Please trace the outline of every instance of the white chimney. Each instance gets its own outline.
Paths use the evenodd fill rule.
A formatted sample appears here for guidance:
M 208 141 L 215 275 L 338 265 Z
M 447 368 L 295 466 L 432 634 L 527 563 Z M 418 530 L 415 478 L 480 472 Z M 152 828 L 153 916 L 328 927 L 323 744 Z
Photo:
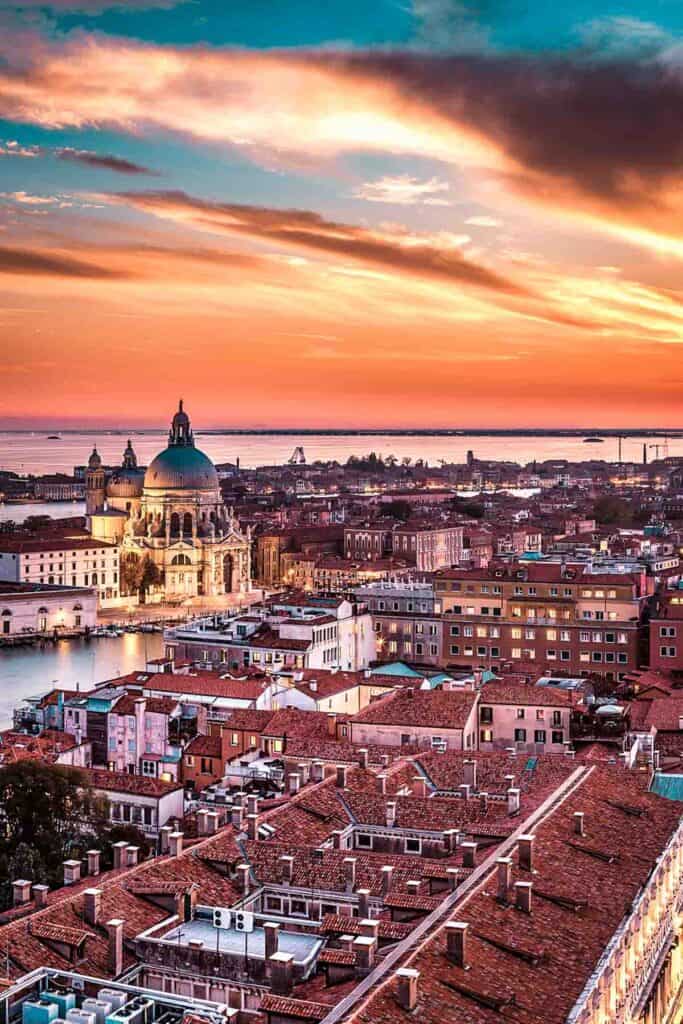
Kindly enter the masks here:
M 397 999 L 400 1007 L 408 1012 L 414 1011 L 417 1005 L 418 997 L 418 983 L 420 974 L 417 970 L 409 968 L 402 968 L 396 971 L 397 987 Z

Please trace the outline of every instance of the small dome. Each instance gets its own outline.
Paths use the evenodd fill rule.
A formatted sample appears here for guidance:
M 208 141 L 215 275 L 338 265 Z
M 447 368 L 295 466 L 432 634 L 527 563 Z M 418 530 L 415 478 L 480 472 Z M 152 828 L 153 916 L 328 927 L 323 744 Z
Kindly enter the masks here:
M 106 488 L 107 496 L 113 498 L 132 498 L 141 496 L 144 482 L 144 472 L 137 469 L 132 469 L 122 468 L 115 471 L 108 483 Z
M 203 452 L 192 446 L 170 446 L 153 459 L 144 476 L 144 490 L 182 489 L 187 490 L 220 490 L 218 475 L 212 462 Z
M 93 470 L 100 469 L 102 465 L 102 461 L 96 447 L 94 447 L 88 461 L 88 469 Z

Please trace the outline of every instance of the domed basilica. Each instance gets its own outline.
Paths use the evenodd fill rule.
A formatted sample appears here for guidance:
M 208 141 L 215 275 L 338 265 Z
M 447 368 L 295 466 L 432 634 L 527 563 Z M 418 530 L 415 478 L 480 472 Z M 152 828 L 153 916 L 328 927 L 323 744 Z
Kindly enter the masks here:
M 172 421 L 167 447 L 154 458 L 146 470 L 138 468 L 136 456 L 130 441 L 124 453 L 122 465 L 107 477 L 97 450 L 93 450 L 86 472 L 86 509 L 91 533 L 97 538 L 119 542 L 122 573 L 125 560 L 134 556 L 151 559 L 160 570 L 160 583 L 151 590 L 148 600 L 175 601 L 190 598 L 213 598 L 248 590 L 250 582 L 250 533 L 242 533 L 231 511 L 223 503 L 218 475 L 212 461 L 195 446 L 191 423 L 181 401 Z

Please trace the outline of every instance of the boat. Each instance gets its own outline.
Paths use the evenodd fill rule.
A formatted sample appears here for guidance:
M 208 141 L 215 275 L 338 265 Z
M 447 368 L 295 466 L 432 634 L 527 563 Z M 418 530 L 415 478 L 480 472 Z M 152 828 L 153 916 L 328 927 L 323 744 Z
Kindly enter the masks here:
M 61 437 L 58 435 L 48 435 L 47 438 L 49 440 L 61 440 Z
M 600 437 L 594 436 L 590 436 L 592 437 L 587 437 L 583 439 L 583 443 L 594 443 L 592 444 L 600 443 L 604 443 L 604 439 Z

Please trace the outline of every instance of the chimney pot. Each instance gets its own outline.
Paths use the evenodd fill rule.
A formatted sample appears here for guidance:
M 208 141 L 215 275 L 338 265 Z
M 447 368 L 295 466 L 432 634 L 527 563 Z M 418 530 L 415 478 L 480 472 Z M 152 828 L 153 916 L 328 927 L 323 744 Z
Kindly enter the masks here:
M 80 860 L 70 859 L 63 862 L 64 876 L 64 885 L 67 886 L 74 885 L 80 881 L 81 869 L 81 864 Z
M 358 903 L 358 915 L 360 919 L 366 919 L 370 917 L 369 910 L 370 890 L 366 889 L 357 889 Z
M 138 863 L 139 851 L 139 847 L 133 845 L 129 845 L 126 849 L 127 861 L 127 865 L 130 867 L 136 866 Z
M 395 801 L 390 801 L 386 803 L 386 826 L 391 828 L 395 825 L 396 819 L 396 808 L 397 806 Z
M 259 814 L 259 797 L 253 794 L 247 795 L 246 808 L 248 814 Z
M 113 844 L 113 865 L 114 869 L 118 870 L 124 867 L 125 863 L 124 859 L 125 855 L 125 851 L 129 844 L 123 840 Z
M 383 895 L 386 895 L 391 887 L 394 867 L 390 865 L 384 865 L 381 870 L 381 890 Z
M 337 765 L 336 770 L 336 786 L 341 789 L 345 789 L 347 784 L 347 765 Z
M 97 876 L 100 872 L 100 851 L 95 849 L 87 851 L 88 874 L 92 876 Z
M 397 984 L 397 999 L 400 1006 L 405 1010 L 412 1013 L 416 1008 L 418 999 L 418 984 L 420 972 L 414 969 L 408 968 L 402 968 L 396 971 Z
M 267 961 L 278 951 L 279 942 L 280 924 L 275 922 L 265 922 L 263 926 L 264 931 L 265 949 L 265 955 Z
M 254 814 L 247 814 L 246 818 L 247 828 L 247 836 L 249 840 L 254 841 L 257 839 L 258 825 L 258 815 Z
M 368 767 L 369 753 L 367 748 L 362 748 L 358 750 L 358 761 L 359 767 L 365 769 Z
M 244 895 L 248 895 L 250 888 L 250 868 L 249 864 L 239 864 L 236 869 L 237 873 L 238 883 L 241 891 Z
M 278 995 L 287 996 L 291 993 L 293 985 L 293 955 L 279 951 L 271 955 L 268 962 L 270 966 L 272 988 L 274 993 Z
M 294 863 L 294 857 L 290 855 L 281 855 L 279 859 L 281 875 L 281 879 L 284 884 L 291 884 L 293 879 Z
M 517 881 L 514 886 L 515 894 L 515 905 L 517 909 L 527 914 L 531 914 L 532 898 L 532 889 L 533 887 L 531 882 Z
M 463 867 L 472 868 L 476 867 L 477 851 L 477 842 L 464 842 L 459 845 L 463 856 Z
M 387 778 L 385 774 L 379 774 L 376 776 L 375 785 L 376 791 L 381 795 L 386 795 Z
M 448 957 L 457 966 L 466 970 L 470 969 L 467 962 L 467 934 L 469 926 L 467 922 L 449 921 L 446 926 L 447 946 L 447 953 Z
M 299 792 L 301 783 L 301 778 L 298 772 L 290 772 L 288 779 L 288 790 L 290 795 L 295 795 Z
M 241 831 L 243 822 L 243 808 L 240 806 L 233 806 L 231 812 L 231 824 L 236 831 Z
M 168 854 L 170 847 L 170 842 L 169 837 L 174 830 L 171 826 L 165 825 L 159 829 L 159 848 L 161 854 Z M 116 867 L 116 860 L 115 865 Z
M 349 893 L 355 888 L 357 859 L 354 857 L 348 857 L 343 859 L 344 874 L 346 882 L 346 888 Z
M 324 766 L 323 762 L 319 761 L 314 761 L 311 766 L 311 778 L 313 782 L 321 782 L 324 777 Z
M 520 790 L 517 788 L 509 788 L 507 791 L 507 796 L 508 814 L 513 815 L 518 813 L 520 809 Z

